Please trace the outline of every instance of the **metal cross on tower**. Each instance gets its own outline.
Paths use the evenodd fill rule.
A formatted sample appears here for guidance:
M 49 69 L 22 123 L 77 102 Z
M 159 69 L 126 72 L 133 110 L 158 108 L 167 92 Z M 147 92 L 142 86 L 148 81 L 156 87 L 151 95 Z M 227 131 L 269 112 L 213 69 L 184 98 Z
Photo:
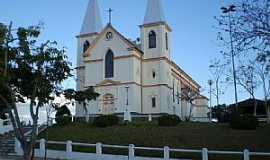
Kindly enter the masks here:
M 112 17 L 112 13 L 113 11 L 110 7 L 109 10 L 107 10 L 109 13 L 109 24 L 111 24 Z

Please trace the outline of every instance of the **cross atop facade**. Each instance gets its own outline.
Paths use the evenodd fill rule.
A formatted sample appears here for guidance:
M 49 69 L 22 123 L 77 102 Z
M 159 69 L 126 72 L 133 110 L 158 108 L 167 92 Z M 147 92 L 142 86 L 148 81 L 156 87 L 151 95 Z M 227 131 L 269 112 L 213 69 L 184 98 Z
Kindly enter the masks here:
M 110 7 L 109 10 L 107 10 L 109 14 L 109 24 L 111 24 L 112 17 L 112 13 L 113 11 Z

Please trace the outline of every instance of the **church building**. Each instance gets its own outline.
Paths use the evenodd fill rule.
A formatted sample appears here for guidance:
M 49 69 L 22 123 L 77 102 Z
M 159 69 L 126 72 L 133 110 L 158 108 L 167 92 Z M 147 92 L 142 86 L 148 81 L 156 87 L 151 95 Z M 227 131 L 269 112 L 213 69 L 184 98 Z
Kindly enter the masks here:
M 87 9 L 86 13 L 80 33 L 77 37 L 78 42 L 77 59 L 77 90 L 83 90 L 91 86 L 94 87 L 95 91 L 101 95 L 96 100 L 90 102 L 83 108 L 80 103 L 76 105 L 76 116 L 81 117 L 88 115 L 119 114 L 129 113 L 139 115 L 157 115 L 166 113 L 177 115 L 183 119 L 190 115 L 193 117 L 193 120 L 207 118 L 208 108 L 208 99 L 200 95 L 200 85 L 179 67 L 171 58 L 171 34 L 172 30 L 165 18 L 162 5 L 161 0 L 147 0 L 147 7 L 143 23 L 140 26 L 140 38 L 134 41 L 127 38 L 118 31 L 110 22 L 105 26 L 102 25 L 99 7 L 98 0 L 90 0 Z M 198 95 L 190 104 L 188 99 L 183 98 L 183 88 L 187 88 Z

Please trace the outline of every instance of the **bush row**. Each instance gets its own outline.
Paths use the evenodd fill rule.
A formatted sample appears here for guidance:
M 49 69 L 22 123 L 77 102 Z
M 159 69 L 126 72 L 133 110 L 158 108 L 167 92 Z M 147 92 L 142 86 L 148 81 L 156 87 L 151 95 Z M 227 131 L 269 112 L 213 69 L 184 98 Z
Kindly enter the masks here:
M 116 125 L 119 123 L 119 118 L 115 115 L 101 115 L 103 116 L 96 117 L 93 122 L 93 125 L 97 127 L 107 127 L 111 126 Z
M 114 115 L 101 115 L 103 116 L 99 116 L 95 118 L 94 117 L 93 124 L 94 126 L 99 127 L 107 127 L 119 124 L 119 120 L 118 116 Z M 161 126 L 174 126 L 178 125 L 181 121 L 181 119 L 176 115 L 164 115 L 158 118 L 158 125 Z M 56 116 L 56 121 L 58 125 L 65 125 L 71 122 L 71 117 L 66 114 L 63 114 Z M 66 115 L 68 116 L 65 116 Z
M 165 115 L 158 118 L 158 125 L 161 126 L 174 126 L 178 125 L 181 121 L 182 120 L 178 117 L 180 116 L 174 115 Z
M 256 117 L 255 116 L 246 114 L 242 115 L 236 112 L 231 115 L 230 122 L 230 126 L 232 129 L 247 130 L 254 130 L 258 127 L 259 123 Z

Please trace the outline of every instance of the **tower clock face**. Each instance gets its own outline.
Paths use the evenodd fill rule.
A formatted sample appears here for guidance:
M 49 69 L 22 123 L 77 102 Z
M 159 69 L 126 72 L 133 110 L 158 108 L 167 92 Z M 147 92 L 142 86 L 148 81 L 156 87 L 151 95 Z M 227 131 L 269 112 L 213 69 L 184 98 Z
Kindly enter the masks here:
M 111 32 L 107 32 L 106 34 L 106 38 L 107 40 L 111 40 L 113 37 L 113 33 Z

